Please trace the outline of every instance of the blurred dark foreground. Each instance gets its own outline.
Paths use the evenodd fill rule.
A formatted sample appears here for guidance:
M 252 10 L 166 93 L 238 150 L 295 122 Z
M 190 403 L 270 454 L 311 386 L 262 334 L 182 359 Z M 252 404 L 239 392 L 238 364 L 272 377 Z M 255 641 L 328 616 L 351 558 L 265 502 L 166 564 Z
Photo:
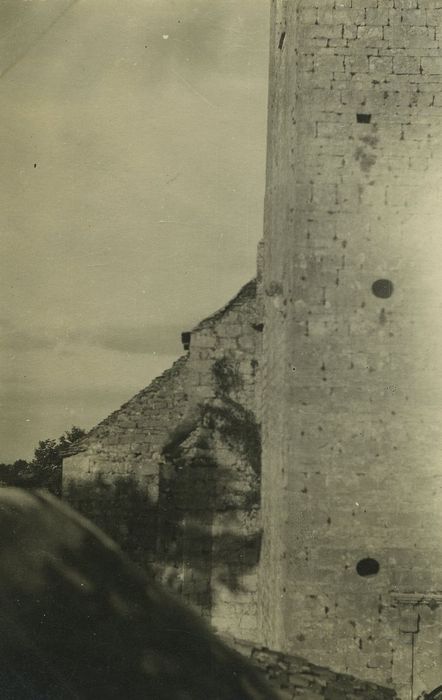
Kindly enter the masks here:
M 260 672 L 222 643 L 193 615 L 131 563 L 115 544 L 89 522 L 46 492 L 32 492 L 11 488 L 0 488 L 0 521 L 1 533 L 0 556 L 0 697 L 4 700 L 63 700 L 67 698 L 181 700 L 272 700 L 276 697 L 267 685 Z

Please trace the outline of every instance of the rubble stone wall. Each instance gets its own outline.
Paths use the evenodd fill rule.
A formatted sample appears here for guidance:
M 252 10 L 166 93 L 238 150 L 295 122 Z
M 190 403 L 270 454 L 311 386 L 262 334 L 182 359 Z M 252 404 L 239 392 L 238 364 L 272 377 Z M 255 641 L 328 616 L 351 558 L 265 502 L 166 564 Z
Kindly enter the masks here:
M 316 666 L 303 658 L 282 653 L 277 653 L 250 643 L 244 643 L 227 640 L 229 644 L 248 658 L 263 671 L 278 700 L 295 700 L 299 698 L 306 700 L 394 700 L 397 696 L 393 690 L 347 675 L 336 673 L 323 667 Z

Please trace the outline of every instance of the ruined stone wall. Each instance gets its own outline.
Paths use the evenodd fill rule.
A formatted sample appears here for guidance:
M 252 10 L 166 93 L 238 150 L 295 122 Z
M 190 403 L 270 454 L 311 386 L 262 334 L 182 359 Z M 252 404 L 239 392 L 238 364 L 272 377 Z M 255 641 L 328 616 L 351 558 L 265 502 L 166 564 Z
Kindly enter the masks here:
M 256 391 L 258 379 L 262 328 L 256 305 L 256 283 L 254 279 L 226 306 L 185 335 L 189 351 L 165 373 L 90 432 L 65 458 L 63 464 L 63 489 L 65 498 L 111 534 L 137 562 L 150 565 L 160 580 L 170 585 L 218 629 L 240 636 L 257 635 L 256 590 L 260 540 L 259 502 L 260 482 L 260 431 L 256 409 Z
M 393 700 L 396 696 L 394 691 L 369 682 L 365 682 L 350 676 L 335 673 L 325 668 L 316 666 L 303 658 L 271 651 L 256 644 L 238 642 L 229 638 L 228 643 L 245 656 L 255 665 L 263 671 L 271 687 L 276 693 L 278 700 L 295 700 L 300 697 L 306 700 L 362 700 Z
M 433 0 L 275 0 L 272 19 L 266 219 L 263 438 L 263 514 L 262 621 L 268 646 L 298 653 L 322 665 L 399 688 L 401 697 L 415 697 L 441 683 L 438 635 L 441 631 L 437 610 L 442 584 L 442 546 L 438 534 L 442 525 L 442 353 L 440 200 L 442 115 L 442 4 Z M 430 601 L 423 616 L 415 616 L 419 594 Z M 415 592 L 416 599 L 393 596 Z

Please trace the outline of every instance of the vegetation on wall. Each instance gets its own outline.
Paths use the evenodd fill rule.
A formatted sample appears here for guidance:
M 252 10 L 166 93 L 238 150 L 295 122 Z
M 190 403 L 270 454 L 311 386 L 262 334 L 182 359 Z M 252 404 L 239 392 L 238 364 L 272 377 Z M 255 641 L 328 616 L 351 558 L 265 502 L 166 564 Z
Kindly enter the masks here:
M 183 556 L 183 542 L 191 545 L 191 563 L 195 576 L 205 574 L 208 569 L 207 550 L 211 551 L 212 563 L 219 567 L 218 578 L 232 590 L 239 590 L 238 561 L 245 572 L 256 565 L 259 556 L 261 532 L 248 535 L 225 533 L 215 536 L 206 528 L 207 522 L 194 520 L 191 524 L 183 522 L 180 512 L 174 509 L 168 513 L 167 521 L 162 521 L 164 501 L 160 501 L 160 507 L 150 499 L 146 487 L 132 476 L 121 476 L 111 483 L 98 473 L 93 479 L 85 481 L 71 481 L 64 487 L 63 498 L 108 535 L 124 550 L 135 563 L 145 568 L 150 568 L 152 574 L 159 573 L 162 580 L 177 589 L 176 582 L 171 575 L 167 580 L 167 566 Z M 233 557 L 236 567 L 229 565 Z
M 253 412 L 231 397 L 230 393 L 242 388 L 242 378 L 236 365 L 226 357 L 215 360 L 212 369 L 212 373 L 215 385 L 215 399 L 199 404 L 192 415 L 182 422 L 172 434 L 163 449 L 163 457 L 179 471 L 194 466 L 217 467 L 214 439 L 217 433 L 223 443 L 236 452 L 250 465 L 256 475 L 260 476 L 261 456 L 261 440 L 260 427 Z M 192 449 L 188 449 L 188 444 L 193 438 Z
M 243 379 L 239 371 L 237 364 L 228 357 L 224 356 L 215 360 L 212 366 L 212 374 L 217 392 L 223 396 L 229 395 L 233 391 L 241 389 L 243 386 Z
M 261 441 L 260 428 L 252 411 L 247 409 L 237 402 L 224 396 L 222 401 L 212 403 L 201 406 L 203 425 L 211 431 L 218 431 L 221 438 L 232 450 L 236 450 L 250 465 L 257 476 L 260 476 L 261 458 Z
M 160 467 L 158 504 L 150 499 L 146 483 L 133 474 L 118 477 L 98 475 L 87 480 L 69 481 L 64 488 L 63 497 L 116 541 L 135 562 L 150 569 L 202 608 L 210 608 L 210 585 L 205 585 L 215 570 L 217 580 L 232 590 L 241 590 L 241 576 L 255 567 L 259 558 L 261 532 L 247 525 L 249 514 L 259 505 L 259 484 L 261 443 L 259 426 L 252 411 L 241 404 L 243 381 L 237 361 L 228 356 L 214 361 L 212 367 L 214 397 L 196 406 L 191 414 L 176 427 L 163 447 Z M 214 513 L 232 512 L 232 518 L 225 530 L 213 532 Z M 181 575 L 184 562 L 193 573 L 185 586 Z
M 228 356 L 215 360 L 212 366 L 214 397 L 196 406 L 190 416 L 172 433 L 163 449 L 164 463 L 160 470 L 159 531 L 159 558 L 170 565 L 168 570 L 178 573 L 177 562 L 182 561 L 192 570 L 191 583 L 181 591 L 205 610 L 211 606 L 211 576 L 234 592 L 241 590 L 241 577 L 255 567 L 259 560 L 261 532 L 257 529 L 246 531 L 248 519 L 259 504 L 261 445 L 260 429 L 253 412 L 240 403 L 243 379 L 236 361 Z M 220 532 L 213 528 L 218 516 L 232 512 L 229 526 Z

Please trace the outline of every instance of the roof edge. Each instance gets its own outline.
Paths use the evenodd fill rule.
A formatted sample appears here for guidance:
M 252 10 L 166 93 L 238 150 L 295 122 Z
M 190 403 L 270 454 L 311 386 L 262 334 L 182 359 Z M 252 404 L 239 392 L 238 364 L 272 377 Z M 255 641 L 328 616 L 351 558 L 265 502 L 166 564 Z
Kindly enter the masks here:
M 244 300 L 252 299 L 256 297 L 257 283 L 257 278 L 255 277 L 241 287 L 239 291 L 229 302 L 209 316 L 205 318 L 192 328 L 191 333 L 196 332 L 212 325 L 232 309 L 236 305 Z
M 162 385 L 165 381 L 185 364 L 189 360 L 189 355 L 187 354 L 179 357 L 172 365 L 159 375 L 152 380 L 151 383 L 135 394 L 131 398 L 89 430 L 87 434 L 78 441 L 74 443 L 61 453 L 62 458 L 70 457 L 80 453 L 86 451 L 88 447 L 88 441 L 95 436 L 96 432 L 102 427 L 107 425 L 123 410 L 133 401 L 137 399 L 144 394 L 148 394 L 154 391 Z

